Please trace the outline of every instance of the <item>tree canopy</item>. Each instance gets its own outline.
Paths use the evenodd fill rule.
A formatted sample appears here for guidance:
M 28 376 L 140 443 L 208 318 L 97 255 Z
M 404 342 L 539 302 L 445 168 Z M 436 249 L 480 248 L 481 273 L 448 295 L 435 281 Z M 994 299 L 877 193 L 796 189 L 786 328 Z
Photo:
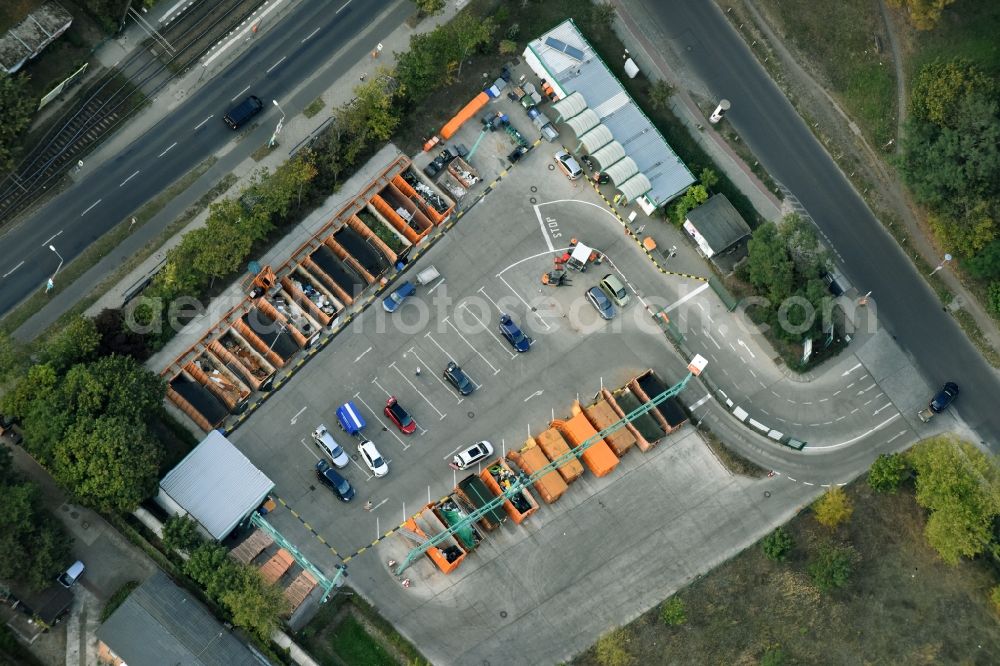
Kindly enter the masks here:
M 906 476 L 908 472 L 907 464 L 903 456 L 897 453 L 890 454 L 880 454 L 872 464 L 867 475 L 867 481 L 870 487 L 877 492 L 884 493 L 895 493 Z
M 835 528 L 850 519 L 853 509 L 850 500 L 841 486 L 833 486 L 818 500 L 814 503 L 812 508 L 817 522 L 829 528 Z
M 13 170 L 23 134 L 30 124 L 37 102 L 28 92 L 28 77 L 24 74 L 10 75 L 0 70 L 0 116 L 3 120 L 0 124 L 0 172 L 7 172 Z
M 946 563 L 955 564 L 963 557 L 973 557 L 983 552 L 993 540 L 992 524 L 1000 512 L 1000 469 L 995 458 L 988 456 L 970 443 L 942 436 L 917 445 L 906 455 L 916 474 L 916 501 L 931 512 L 925 528 L 925 536 Z
M 71 541 L 62 526 L 43 505 L 39 487 L 21 476 L 14 468 L 9 452 L 4 448 L 0 448 L 0 579 L 23 581 L 34 590 L 40 590 L 51 584 L 68 559 Z
M 896 7 L 902 7 L 906 10 L 910 20 L 915 27 L 920 30 L 932 30 L 938 23 L 945 7 L 954 3 L 955 0 L 889 0 L 890 4 Z

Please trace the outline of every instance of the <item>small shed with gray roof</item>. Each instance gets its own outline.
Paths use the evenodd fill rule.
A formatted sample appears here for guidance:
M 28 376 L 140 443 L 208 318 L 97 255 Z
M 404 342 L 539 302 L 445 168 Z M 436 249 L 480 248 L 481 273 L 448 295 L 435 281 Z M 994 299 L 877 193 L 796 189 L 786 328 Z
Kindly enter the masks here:
M 57 2 L 51 0 L 32 10 L 16 25 L 0 36 L 0 69 L 10 74 L 14 74 L 29 60 L 39 55 L 43 49 L 54 41 L 70 27 L 73 21 L 72 15 Z
M 99 655 L 129 666 L 155 666 L 178 664 L 205 666 L 224 664 L 228 666 L 265 666 L 272 663 L 239 639 L 224 626 L 193 596 L 175 584 L 162 572 L 157 572 L 132 592 L 99 628 L 96 633 L 99 643 Z
M 249 515 L 261 505 L 274 486 L 273 482 L 260 470 L 219 431 L 214 430 L 160 481 L 157 503 L 172 515 L 188 515 L 197 522 L 206 535 L 221 541 Z
M 722 268 L 728 268 L 746 254 L 746 246 L 751 234 L 751 228 L 723 194 L 715 194 L 704 203 L 688 212 L 683 226 L 688 235 L 697 245 L 699 252 Z M 722 257 L 728 257 L 722 266 L 718 260 Z

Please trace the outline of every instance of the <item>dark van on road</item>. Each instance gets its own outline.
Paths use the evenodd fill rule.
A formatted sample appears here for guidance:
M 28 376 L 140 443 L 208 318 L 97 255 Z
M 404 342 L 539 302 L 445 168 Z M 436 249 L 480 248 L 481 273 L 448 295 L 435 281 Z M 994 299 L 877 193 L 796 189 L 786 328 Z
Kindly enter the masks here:
M 264 105 L 259 97 L 251 95 L 238 105 L 229 111 L 224 117 L 225 122 L 234 130 L 237 129 L 262 110 Z

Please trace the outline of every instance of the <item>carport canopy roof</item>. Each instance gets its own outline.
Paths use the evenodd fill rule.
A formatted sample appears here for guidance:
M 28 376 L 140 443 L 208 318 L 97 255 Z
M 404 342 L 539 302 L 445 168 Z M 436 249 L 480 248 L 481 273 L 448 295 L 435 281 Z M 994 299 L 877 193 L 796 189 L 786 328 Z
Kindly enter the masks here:
M 572 128 L 575 134 L 579 137 L 583 135 L 600 124 L 600 119 L 594 111 L 590 109 L 586 109 L 565 122 Z
M 587 108 L 587 104 L 582 94 L 578 92 L 574 93 L 554 103 L 553 106 L 558 115 L 558 120 L 562 120 L 570 118 L 577 115 L 582 111 Z
M 625 157 L 604 170 L 616 187 L 618 187 L 639 172 L 639 170 L 635 162 L 631 157 L 625 156 Z
M 636 174 L 620 185 L 617 185 L 617 188 L 628 201 L 632 201 L 638 197 L 647 193 L 651 189 L 651 184 L 648 178 L 642 172 L 637 172 Z
M 623 146 L 617 141 L 611 140 L 605 144 L 597 147 L 597 150 L 591 153 L 591 157 L 598 165 L 601 170 L 605 170 L 623 158 L 626 154 Z M 610 131 L 604 127 L 608 137 L 610 137 Z
M 160 481 L 160 490 L 196 520 L 213 538 L 221 540 L 231 532 L 239 522 L 258 507 L 275 484 L 220 432 L 214 429 L 174 468 Z

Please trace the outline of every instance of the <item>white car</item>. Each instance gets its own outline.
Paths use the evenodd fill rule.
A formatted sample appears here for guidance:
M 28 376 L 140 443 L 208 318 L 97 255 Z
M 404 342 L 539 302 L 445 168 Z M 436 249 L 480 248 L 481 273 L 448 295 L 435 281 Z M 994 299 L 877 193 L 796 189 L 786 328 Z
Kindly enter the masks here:
M 344 450 L 334 439 L 324 424 L 321 424 L 313 431 L 312 436 L 314 443 L 325 453 L 329 456 L 335 466 L 339 468 L 343 468 L 347 466 L 350 461 L 348 456 Z
M 493 448 L 490 442 L 486 441 L 481 441 L 476 444 L 458 453 L 453 459 L 451 466 L 462 471 L 490 457 L 493 453 Z
M 367 466 L 375 477 L 383 477 L 388 473 L 389 469 L 388 464 L 380 454 L 375 445 L 371 440 L 364 440 L 358 444 L 358 450 L 361 457 Z

